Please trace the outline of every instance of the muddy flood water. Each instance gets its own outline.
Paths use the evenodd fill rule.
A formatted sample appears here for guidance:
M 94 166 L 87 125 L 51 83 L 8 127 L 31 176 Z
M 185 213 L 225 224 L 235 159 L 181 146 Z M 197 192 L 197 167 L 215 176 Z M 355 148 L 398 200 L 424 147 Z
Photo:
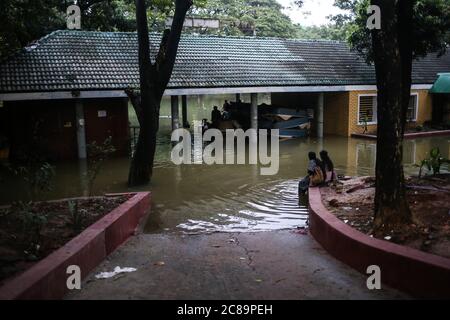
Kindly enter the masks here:
M 261 176 L 258 165 L 174 165 L 170 159 L 170 119 L 162 118 L 153 178 L 151 185 L 141 188 L 129 189 L 126 184 L 129 162 L 128 158 L 110 158 L 104 165 L 94 185 L 94 194 L 143 190 L 151 190 L 153 194 L 151 215 L 145 228 L 145 232 L 178 232 L 191 233 L 223 231 L 227 232 L 260 231 L 291 228 L 304 225 L 307 218 L 307 209 L 305 205 L 299 204 L 297 191 L 298 179 L 306 174 L 307 152 L 327 149 L 335 164 L 338 174 L 351 175 L 369 175 L 374 173 L 376 147 L 374 141 L 332 136 L 327 136 L 322 140 L 307 138 L 280 142 L 280 161 L 278 174 L 273 176 Z M 80 176 L 86 165 L 81 162 L 54 163 L 56 172 L 53 190 L 44 196 L 45 200 L 86 195 L 86 183 Z M 413 165 L 424 159 L 431 148 L 439 147 L 443 156 L 450 157 L 450 137 L 432 137 L 405 141 L 404 163 L 406 174 L 417 174 L 419 169 Z M 0 183 L 0 205 L 19 200 L 27 200 L 22 183 L 3 171 Z M 190 113 L 190 120 L 206 118 L 211 110 L 206 106 L 201 107 Z M 168 106 L 163 106 L 163 114 L 169 110 Z

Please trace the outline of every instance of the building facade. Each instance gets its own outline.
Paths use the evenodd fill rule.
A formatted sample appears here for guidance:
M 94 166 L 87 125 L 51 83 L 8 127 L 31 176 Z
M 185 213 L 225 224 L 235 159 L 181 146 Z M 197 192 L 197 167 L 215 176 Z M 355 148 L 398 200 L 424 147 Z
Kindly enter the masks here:
M 113 32 L 94 32 L 66 30 L 51 33 L 0 64 L 0 137 L 9 143 L 12 156 L 17 156 L 33 137 L 33 124 L 40 123 L 43 137 L 42 145 L 47 143 L 48 154 L 55 158 L 86 158 L 86 144 L 102 141 L 110 135 L 119 154 L 126 153 L 129 138 L 126 88 L 139 86 L 137 33 Z M 180 101 L 185 115 L 188 107 L 184 95 L 251 94 L 252 115 L 258 113 L 258 93 L 270 93 L 273 105 L 311 110 L 315 119 L 314 131 L 317 136 L 332 135 L 350 136 L 354 133 L 374 132 L 376 128 L 376 80 L 374 67 L 368 64 L 345 43 L 337 41 L 183 35 L 181 39 L 173 73 L 165 95 L 172 97 L 172 121 L 174 129 L 182 123 L 178 118 Z M 442 56 L 431 54 L 413 63 L 412 93 L 408 118 L 409 126 L 417 126 L 429 121 L 446 121 L 449 113 L 450 88 L 444 75 L 450 73 L 450 52 Z M 150 38 L 152 58 L 156 56 L 159 47 L 160 35 L 151 33 Z

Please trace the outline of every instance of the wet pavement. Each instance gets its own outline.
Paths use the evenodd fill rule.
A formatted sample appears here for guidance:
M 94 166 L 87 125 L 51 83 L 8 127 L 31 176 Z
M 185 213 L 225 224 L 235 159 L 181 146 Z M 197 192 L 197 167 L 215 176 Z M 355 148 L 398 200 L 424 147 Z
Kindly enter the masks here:
M 167 234 L 142 234 L 132 238 L 112 254 L 83 281 L 81 290 L 69 293 L 65 299 L 211 299 L 215 300 L 248 299 L 262 300 L 274 299 L 402 299 L 409 296 L 384 286 L 380 290 L 368 290 L 366 286 L 366 277 L 330 256 L 311 236 L 295 230 L 286 230 L 254 233 L 218 233 L 197 235 Z M 116 266 L 138 268 L 135 272 L 121 274 L 109 279 L 96 279 L 95 275 L 104 271 L 112 271 Z

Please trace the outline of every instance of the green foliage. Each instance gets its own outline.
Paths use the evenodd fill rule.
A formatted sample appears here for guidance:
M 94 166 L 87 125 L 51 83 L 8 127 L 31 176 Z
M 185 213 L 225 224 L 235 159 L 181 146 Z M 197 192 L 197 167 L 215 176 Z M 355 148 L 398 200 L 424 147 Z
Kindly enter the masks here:
M 428 170 L 433 172 L 433 175 L 439 174 L 441 166 L 446 163 L 450 163 L 450 160 L 446 158 L 442 157 L 441 153 L 439 148 L 434 148 L 430 151 L 429 156 L 429 158 L 422 160 L 420 165 L 415 165 L 419 167 L 420 167 L 419 174 L 419 179 L 421 176 L 423 167 L 426 167 Z
M 435 52 L 444 53 L 450 41 L 450 0 L 415 0 L 413 19 L 412 40 L 413 38 L 413 54 L 415 58 L 422 57 L 431 52 Z M 371 37 L 371 32 L 366 26 L 368 17 L 367 8 L 370 4 L 370 0 L 336 0 L 335 5 L 340 8 L 346 10 L 350 10 L 348 14 L 335 15 L 331 19 L 338 23 L 348 25 L 349 34 L 348 39 L 352 47 L 363 55 L 368 62 L 373 62 L 373 57 Z
M 33 194 L 39 194 L 43 192 L 47 192 L 52 190 L 52 180 L 55 175 L 55 172 L 53 166 L 46 162 L 45 162 L 37 168 L 37 170 L 30 172 L 27 179 L 33 191 Z
M 112 143 L 112 137 L 108 137 L 102 144 L 99 144 L 95 141 L 87 145 L 88 157 L 89 155 L 88 162 L 88 168 L 87 172 L 88 184 L 88 195 L 92 197 L 92 194 L 94 183 L 99 173 L 104 162 L 110 155 L 116 151 L 116 150 Z
M 78 205 L 78 201 L 74 200 L 75 201 L 69 201 L 68 204 L 68 208 L 70 213 L 71 221 L 71 225 L 74 231 L 77 232 L 81 231 L 83 224 L 86 219 L 87 214 L 87 210 L 85 209 L 79 209 Z
M 27 247 L 24 248 L 24 252 L 27 256 L 32 257 L 38 257 L 41 244 L 41 232 L 44 227 L 48 223 L 47 214 L 34 208 L 34 203 L 30 201 L 31 202 L 20 202 L 14 203 L 10 210 L 14 216 L 18 219 L 23 229 L 23 233 L 26 237 L 24 243 L 27 243 Z
M 58 9 L 57 2 L 63 1 L 47 0 L 2 0 L 0 3 L 0 20 L 2 24 L 0 31 L 0 59 L 14 52 L 18 49 L 28 44 L 30 41 L 35 40 L 57 29 L 61 29 L 64 25 L 64 19 L 65 11 Z
M 295 37 L 296 29 L 289 18 L 281 12 L 282 6 L 275 0 L 194 0 L 194 4 L 189 11 L 187 16 L 221 19 L 221 28 L 217 30 L 185 30 L 189 32 L 228 35 L 252 35 L 255 29 L 257 36 L 290 37 Z M 0 31 L 0 61 L 6 57 L 32 42 L 56 30 L 66 29 L 66 9 L 74 1 L 60 0 L 0 0 L 0 20 L 2 24 Z M 81 10 L 81 22 L 82 30 L 110 31 L 136 31 L 134 0 L 77 0 Z M 174 14 L 174 0 L 154 0 L 147 2 L 147 12 L 149 28 L 152 31 L 164 31 L 166 19 Z
M 305 27 L 300 25 L 296 25 L 297 32 L 296 37 L 302 39 L 323 39 L 341 41 L 346 41 L 349 35 L 349 28 L 345 27 L 340 27 L 334 24 L 327 24 L 329 25 L 313 26 L 307 26 Z
M 263 37 L 271 37 L 292 38 L 296 36 L 296 29 L 289 17 L 282 13 L 283 7 L 275 0 L 209 0 L 201 7 L 193 8 L 188 15 L 203 18 L 212 18 L 221 20 L 221 26 L 219 30 L 201 30 L 200 33 L 214 34 L 234 36 L 237 35 L 254 35 Z
M 368 118 L 367 114 L 364 114 L 363 119 L 363 134 L 367 133 L 368 129 Z
M 55 175 L 55 170 L 53 166 L 46 162 L 41 162 L 31 157 L 25 166 L 20 166 L 16 167 L 12 166 L 8 166 L 8 169 L 16 175 L 20 177 L 27 185 L 30 199 L 34 201 L 40 198 L 42 194 L 51 191 L 53 186 L 52 181 Z
M 15 52 L 21 48 L 38 39 L 56 30 L 66 29 L 66 11 L 68 6 L 74 3 L 74 1 L 60 0 L 0 0 L 0 21 L 2 21 L 2 27 L 0 30 L 0 60 Z M 81 22 L 83 30 L 114 31 L 134 31 L 136 27 L 135 22 L 135 15 L 134 0 L 78 0 L 77 3 L 80 7 L 81 11 Z

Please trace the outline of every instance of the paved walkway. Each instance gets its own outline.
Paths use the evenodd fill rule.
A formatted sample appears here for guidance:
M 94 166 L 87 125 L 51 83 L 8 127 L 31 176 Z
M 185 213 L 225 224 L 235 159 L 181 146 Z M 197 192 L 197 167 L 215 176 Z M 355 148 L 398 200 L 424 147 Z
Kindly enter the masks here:
M 260 233 L 242 233 L 238 234 L 220 233 L 207 235 L 184 236 L 176 234 L 145 234 L 134 237 L 116 251 L 85 279 L 80 291 L 70 293 L 66 298 L 71 299 L 215 299 L 219 300 L 238 299 L 390 299 L 405 298 L 404 294 L 385 287 L 381 290 L 371 291 L 366 288 L 366 277 L 328 255 L 310 235 L 304 235 L 291 231 L 276 231 Z M 136 272 L 118 275 L 113 278 L 98 280 L 93 276 L 102 271 L 111 271 L 117 266 L 138 268 Z

